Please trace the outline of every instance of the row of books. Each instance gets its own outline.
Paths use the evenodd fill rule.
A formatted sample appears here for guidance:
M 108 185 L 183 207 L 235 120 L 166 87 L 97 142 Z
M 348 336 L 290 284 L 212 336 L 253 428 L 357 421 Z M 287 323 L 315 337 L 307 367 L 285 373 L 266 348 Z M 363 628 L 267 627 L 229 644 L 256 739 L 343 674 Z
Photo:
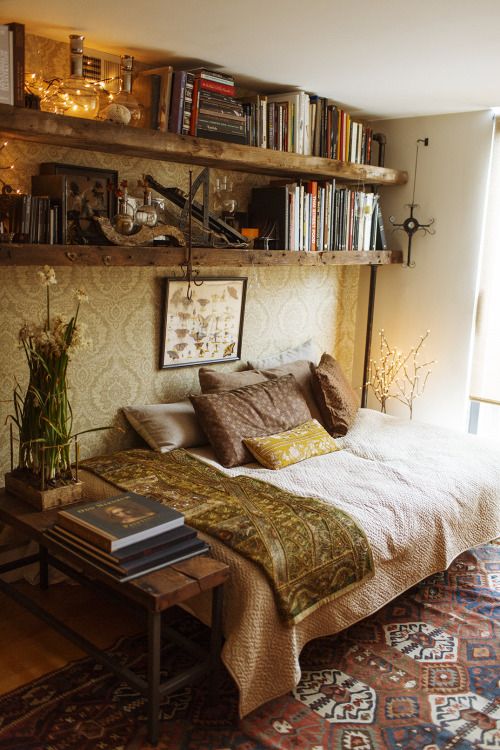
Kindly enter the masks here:
M 258 147 L 360 163 L 370 163 L 372 146 L 372 129 L 354 120 L 350 114 L 326 98 L 308 94 L 302 90 L 269 95 L 258 94 L 240 99 L 236 97 L 235 82 L 233 76 L 203 68 L 190 71 L 174 71 L 170 65 L 162 69 L 144 72 L 152 77 L 151 127 L 176 133 L 229 141 Z
M 355 251 L 386 250 L 387 246 L 378 194 L 356 190 L 345 186 L 338 186 L 333 180 L 325 182 L 312 181 L 284 184 L 274 184 L 264 187 L 253 188 L 249 213 L 251 225 L 258 227 L 260 236 L 271 237 L 274 242 L 273 248 L 297 251 L 331 251 L 336 250 Z
M 28 194 L 17 194 L 9 196 L 8 209 L 1 221 L 3 232 L 7 232 L 12 235 L 12 240 L 19 243 L 42 244 L 57 244 L 61 243 L 60 229 L 62 221 L 60 204 L 52 203 L 48 196 L 39 196 Z
M 0 24 L 0 103 L 25 107 L 24 81 L 25 77 L 25 28 L 23 24 L 15 23 Z
M 260 94 L 243 99 L 247 137 L 246 143 L 252 146 L 359 163 L 370 163 L 372 146 L 372 129 L 352 119 L 350 114 L 325 98 L 310 95 L 300 91 L 266 96 Z
M 180 561 L 208 552 L 210 547 L 197 536 L 196 530 L 185 524 L 183 515 L 174 509 L 148 497 L 131 492 L 116 497 L 82 504 L 59 511 L 56 524 L 44 533 L 73 554 L 113 576 L 121 582 L 125 582 Z

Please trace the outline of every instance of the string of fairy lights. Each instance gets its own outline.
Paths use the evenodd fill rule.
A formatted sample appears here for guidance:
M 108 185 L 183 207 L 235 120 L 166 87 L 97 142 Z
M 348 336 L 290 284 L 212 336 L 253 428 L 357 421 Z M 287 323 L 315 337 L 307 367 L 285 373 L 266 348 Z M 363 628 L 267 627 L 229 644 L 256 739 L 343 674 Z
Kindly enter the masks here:
M 11 184 L 2 178 L 0 174 L 0 180 L 1 192 L 3 195 L 16 194 L 20 194 L 21 191 L 18 187 L 17 189 L 13 188 Z M 0 173 L 4 173 L 6 171 L 12 172 L 15 168 L 14 162 L 6 165 L 0 165 Z M 4 142 L 0 144 L 0 153 L 1 155 L 8 145 L 8 141 L 4 141 Z

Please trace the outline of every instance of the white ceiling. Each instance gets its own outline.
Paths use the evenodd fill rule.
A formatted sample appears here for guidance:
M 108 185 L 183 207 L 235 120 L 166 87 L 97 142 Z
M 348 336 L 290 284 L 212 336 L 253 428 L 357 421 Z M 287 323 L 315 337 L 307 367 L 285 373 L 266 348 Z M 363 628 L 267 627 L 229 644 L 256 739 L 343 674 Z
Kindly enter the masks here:
M 88 47 L 116 53 L 130 53 L 147 62 L 201 63 L 232 72 L 240 83 L 255 83 L 263 91 L 296 87 L 330 97 L 353 112 L 384 117 L 395 117 L 465 111 L 500 106 L 500 0 L 313 0 L 123 0 L 0 0 L 0 20 L 25 22 L 28 31 L 64 41 L 69 33 L 85 33 Z

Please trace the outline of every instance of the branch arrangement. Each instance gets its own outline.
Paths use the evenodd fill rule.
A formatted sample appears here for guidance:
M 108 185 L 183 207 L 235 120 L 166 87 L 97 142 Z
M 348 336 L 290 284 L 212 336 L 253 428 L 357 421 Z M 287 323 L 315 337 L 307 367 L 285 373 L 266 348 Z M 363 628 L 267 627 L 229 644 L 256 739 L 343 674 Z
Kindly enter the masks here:
M 413 416 L 413 408 L 415 399 L 423 394 L 435 360 L 420 363 L 419 359 L 425 342 L 430 334 L 429 329 L 421 336 L 416 346 L 411 348 L 406 355 L 399 351 L 391 348 L 383 330 L 379 332 L 380 344 L 380 356 L 378 360 L 371 359 L 367 387 L 371 387 L 375 397 L 380 403 L 382 412 L 386 413 L 388 399 L 393 398 L 409 407 L 410 420 Z

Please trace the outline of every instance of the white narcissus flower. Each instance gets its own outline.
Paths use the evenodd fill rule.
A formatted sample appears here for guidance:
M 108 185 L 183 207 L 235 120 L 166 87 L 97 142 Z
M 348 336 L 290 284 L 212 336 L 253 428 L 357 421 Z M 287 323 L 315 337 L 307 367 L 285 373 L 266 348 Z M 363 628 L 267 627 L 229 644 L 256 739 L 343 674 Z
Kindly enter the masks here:
M 84 302 L 88 303 L 89 301 L 89 297 L 86 291 L 83 287 L 81 287 L 73 290 L 78 301 L 79 302 Z
M 44 286 L 48 286 L 57 284 L 57 281 L 54 269 L 46 264 L 42 270 L 37 273 L 38 276 L 43 287 Z

